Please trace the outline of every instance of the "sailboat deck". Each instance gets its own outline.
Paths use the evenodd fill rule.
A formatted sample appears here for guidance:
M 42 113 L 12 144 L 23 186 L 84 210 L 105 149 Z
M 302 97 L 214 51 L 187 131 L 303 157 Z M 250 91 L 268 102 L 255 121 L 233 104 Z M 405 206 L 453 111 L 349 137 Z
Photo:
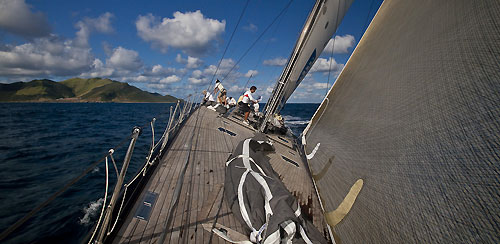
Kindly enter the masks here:
M 185 163 L 189 160 L 183 183 L 178 205 L 174 212 L 173 221 L 164 233 L 164 243 L 208 243 L 211 237 L 211 233 L 205 230 L 201 224 L 212 224 L 217 218 L 217 223 L 236 231 L 245 234 L 245 229 L 234 216 L 225 202 L 221 205 L 225 172 L 225 163 L 233 150 L 240 141 L 254 135 L 254 129 L 241 123 L 241 119 L 231 115 L 227 118 L 219 117 L 217 113 L 202 107 L 191 115 L 168 151 L 164 156 L 131 211 L 126 218 L 113 243 L 158 243 L 164 230 L 173 201 L 174 189 Z M 277 151 L 269 155 L 271 164 L 292 194 L 297 197 L 305 215 L 310 216 L 319 230 L 325 233 L 325 223 L 322 216 L 318 200 L 315 196 L 313 186 L 298 152 L 294 147 L 292 138 L 281 136 L 269 135 Z M 145 197 L 156 196 L 156 201 L 152 204 L 149 216 L 140 211 Z M 213 243 L 226 242 L 214 234 L 212 238 Z M 193 139 L 191 149 L 188 147 Z M 216 217 L 220 205 L 221 209 Z

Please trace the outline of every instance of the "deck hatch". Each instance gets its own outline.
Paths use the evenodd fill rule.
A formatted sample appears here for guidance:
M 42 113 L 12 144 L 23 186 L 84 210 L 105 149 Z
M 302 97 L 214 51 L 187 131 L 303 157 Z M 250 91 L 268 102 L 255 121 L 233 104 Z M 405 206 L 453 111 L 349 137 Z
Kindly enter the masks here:
M 233 132 L 228 130 L 221 127 L 217 128 L 222 132 L 224 132 L 232 136 L 236 136 L 237 134 Z
M 152 208 L 154 205 L 157 199 L 158 195 L 158 193 L 147 191 L 144 197 L 143 203 L 138 209 L 136 213 L 136 217 L 140 219 L 148 221 L 149 219 Z
M 296 162 L 288 158 L 283 155 L 280 156 L 284 159 L 282 160 L 284 160 L 289 163 L 295 165 L 293 166 L 299 167 L 299 164 Z
M 279 136 L 278 137 L 278 138 L 287 143 L 289 143 L 289 141 Z

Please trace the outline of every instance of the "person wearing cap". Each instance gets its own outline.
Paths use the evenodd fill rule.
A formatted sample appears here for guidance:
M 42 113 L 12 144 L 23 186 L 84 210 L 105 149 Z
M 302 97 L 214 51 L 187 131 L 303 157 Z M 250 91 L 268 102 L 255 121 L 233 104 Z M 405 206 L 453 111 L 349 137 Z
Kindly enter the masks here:
M 249 90 L 245 92 L 241 101 L 241 102 L 237 103 L 239 104 L 239 108 L 243 113 L 244 111 L 244 119 L 243 123 L 247 125 L 249 125 L 248 118 L 251 110 L 250 108 L 250 104 L 254 103 L 258 103 L 258 102 L 254 97 L 253 99 L 252 93 L 253 93 L 258 89 L 254 86 L 252 86 Z

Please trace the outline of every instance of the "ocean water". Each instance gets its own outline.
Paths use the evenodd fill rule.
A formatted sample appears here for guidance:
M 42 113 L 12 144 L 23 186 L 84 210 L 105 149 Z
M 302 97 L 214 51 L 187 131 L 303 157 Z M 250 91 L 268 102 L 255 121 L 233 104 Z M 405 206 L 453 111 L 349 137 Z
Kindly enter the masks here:
M 144 162 L 151 143 L 151 129 L 148 123 L 155 117 L 155 137 L 159 138 L 167 123 L 169 107 L 175 104 L 162 104 L 82 103 L 0 103 L 0 169 L 0 231 L 4 230 L 42 202 L 107 152 L 130 134 L 134 126 L 140 126 L 144 128 L 137 142 L 128 172 L 128 177 L 132 176 Z M 33 217 L 1 243 L 80 243 L 97 219 L 102 207 L 105 185 L 105 174 L 104 163 L 102 163 Z M 295 135 L 300 135 L 319 104 L 288 104 L 281 112 L 286 122 Z M 114 153 L 117 164 L 121 166 L 128 142 Z M 115 182 L 116 178 L 112 164 L 110 164 L 110 182 Z
M 281 112 L 282 116 L 285 120 L 286 126 L 290 128 L 295 136 L 299 136 L 305 128 L 309 122 L 314 113 L 318 109 L 319 104 L 313 103 L 302 103 L 298 104 L 291 103 L 293 104 L 286 104 Z

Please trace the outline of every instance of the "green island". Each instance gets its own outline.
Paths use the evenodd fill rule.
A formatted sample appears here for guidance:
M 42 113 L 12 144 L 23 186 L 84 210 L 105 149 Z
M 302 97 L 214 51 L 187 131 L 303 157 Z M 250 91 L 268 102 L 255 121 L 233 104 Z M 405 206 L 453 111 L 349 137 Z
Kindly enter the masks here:
M 166 103 L 175 102 L 179 99 L 169 95 L 164 96 L 160 94 L 147 92 L 140 89 L 127 83 L 101 78 L 92 78 L 88 79 L 78 78 L 72 78 L 58 82 L 46 79 L 33 80 L 29 82 L 17 82 L 9 84 L 0 84 L 0 102 L 119 102 L 123 103 L 144 102 L 159 102 Z

